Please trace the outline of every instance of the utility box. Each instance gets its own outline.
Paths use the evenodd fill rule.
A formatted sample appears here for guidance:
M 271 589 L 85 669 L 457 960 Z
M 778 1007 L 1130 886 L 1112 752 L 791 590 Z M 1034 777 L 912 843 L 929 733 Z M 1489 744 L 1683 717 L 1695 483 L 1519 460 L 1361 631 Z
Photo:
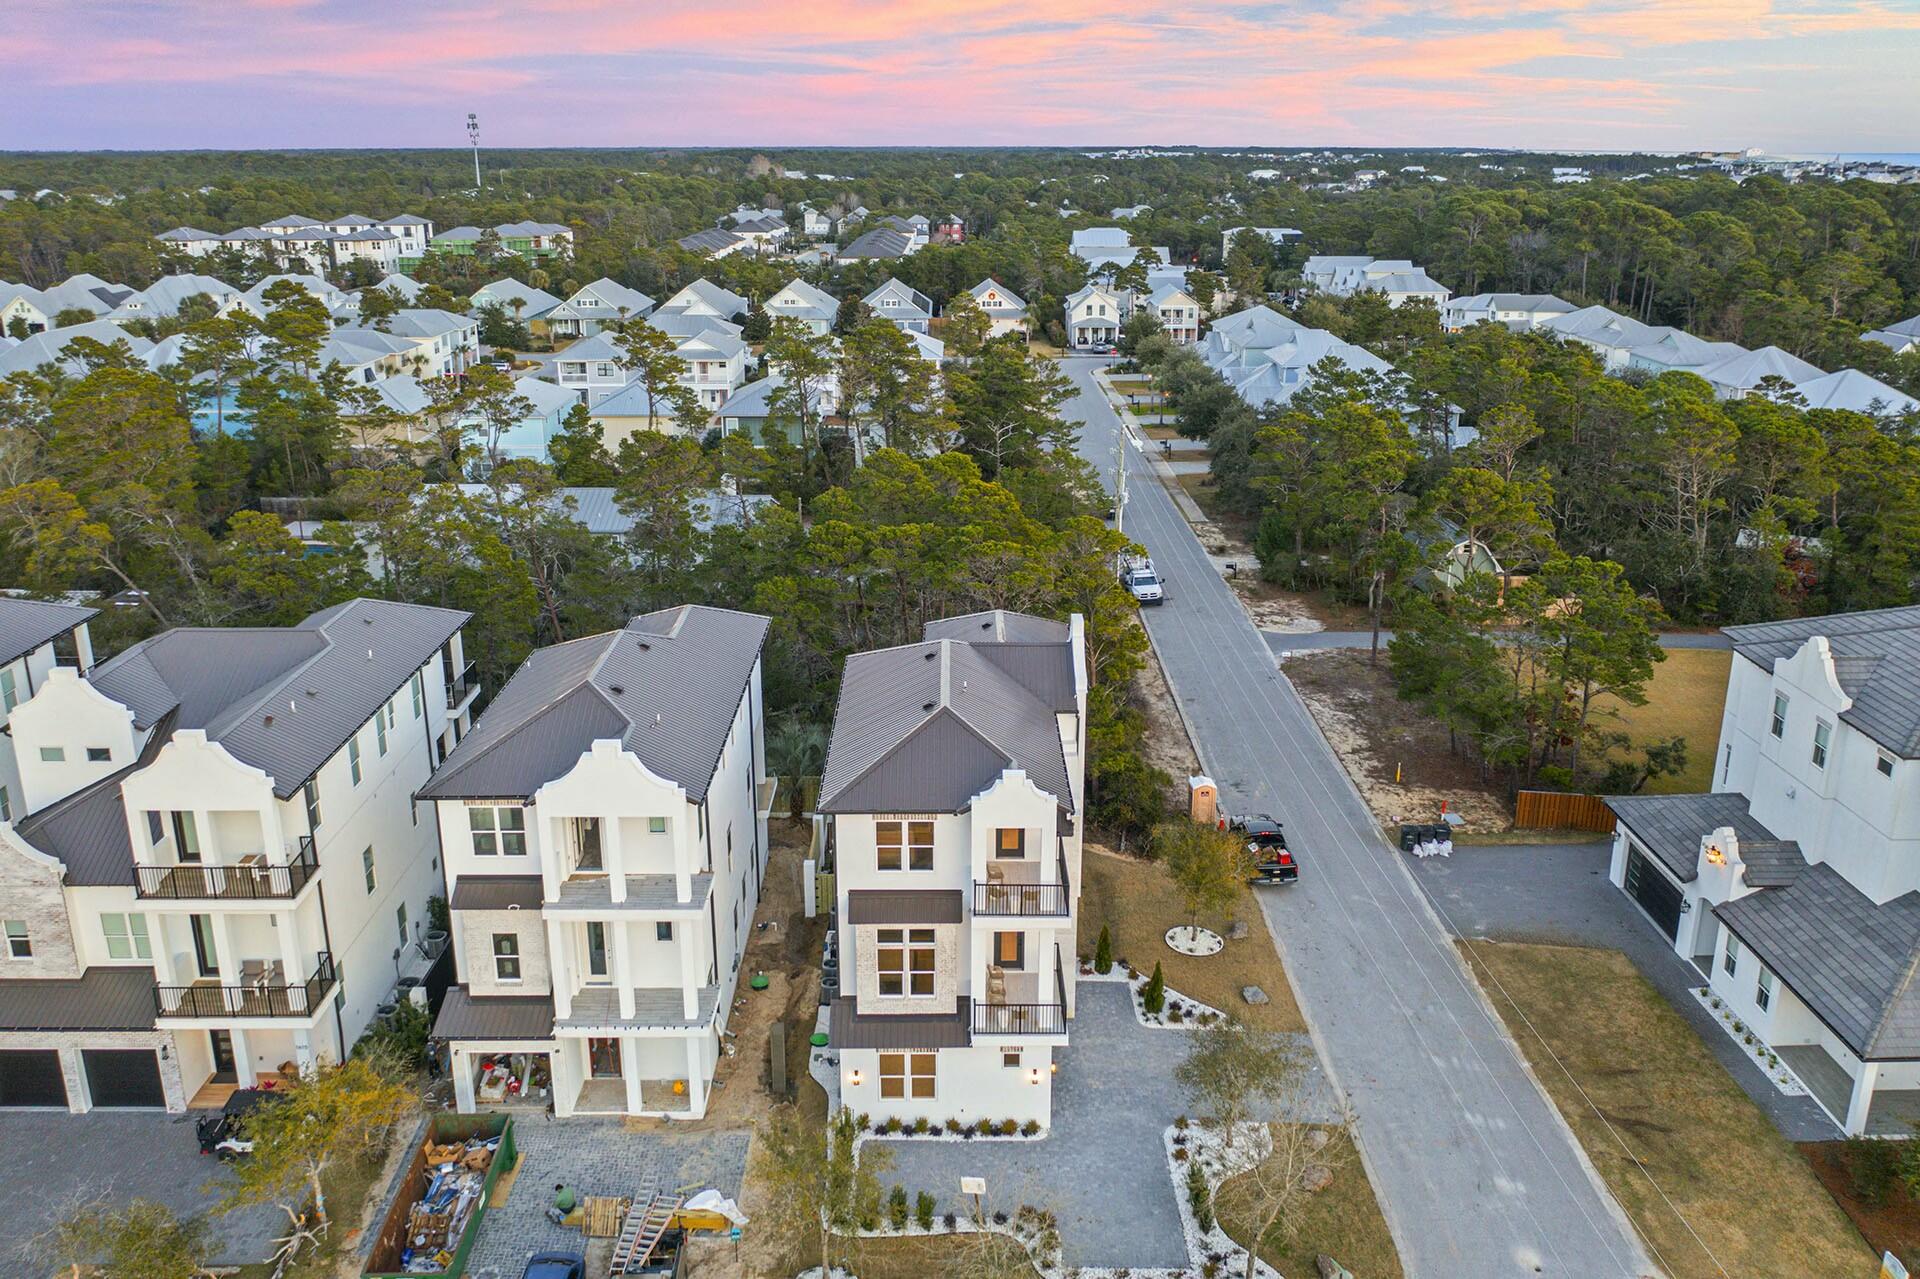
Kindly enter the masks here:
M 1190 817 L 1194 822 L 1210 825 L 1216 824 L 1219 817 L 1217 787 L 1212 779 L 1204 775 L 1194 775 L 1189 777 Z

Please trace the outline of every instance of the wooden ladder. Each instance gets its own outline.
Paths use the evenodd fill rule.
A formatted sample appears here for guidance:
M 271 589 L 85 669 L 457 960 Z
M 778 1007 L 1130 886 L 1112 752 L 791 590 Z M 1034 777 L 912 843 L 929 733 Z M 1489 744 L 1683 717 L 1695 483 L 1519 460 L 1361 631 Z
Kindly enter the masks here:
M 684 1202 L 683 1195 L 656 1192 L 642 1200 L 638 1196 L 626 1215 L 613 1254 L 611 1275 L 624 1275 L 637 1273 L 649 1262 L 656 1247 Z

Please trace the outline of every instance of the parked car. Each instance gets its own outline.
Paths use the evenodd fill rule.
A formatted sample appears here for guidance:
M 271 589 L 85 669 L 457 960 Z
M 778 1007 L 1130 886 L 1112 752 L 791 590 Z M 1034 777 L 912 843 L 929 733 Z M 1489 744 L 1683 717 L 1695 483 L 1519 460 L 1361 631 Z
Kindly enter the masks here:
M 1144 561 L 1127 566 L 1121 573 L 1121 582 L 1141 605 L 1162 605 L 1166 599 L 1164 585 L 1150 561 Z
M 272 1095 L 269 1091 L 261 1089 L 240 1089 L 232 1094 L 219 1112 L 197 1120 L 195 1126 L 201 1154 L 216 1156 L 227 1163 L 251 1154 L 253 1142 L 240 1137 L 240 1121 L 245 1115 Z
M 526 1264 L 521 1279 L 584 1279 L 586 1263 L 583 1254 L 563 1252 L 548 1252 L 532 1255 Z
M 1232 818 L 1228 830 L 1244 835 L 1248 843 L 1248 849 L 1257 859 L 1253 874 L 1248 878 L 1251 884 L 1290 884 L 1298 881 L 1299 868 L 1293 853 L 1288 848 L 1281 823 L 1268 815 L 1250 815 Z

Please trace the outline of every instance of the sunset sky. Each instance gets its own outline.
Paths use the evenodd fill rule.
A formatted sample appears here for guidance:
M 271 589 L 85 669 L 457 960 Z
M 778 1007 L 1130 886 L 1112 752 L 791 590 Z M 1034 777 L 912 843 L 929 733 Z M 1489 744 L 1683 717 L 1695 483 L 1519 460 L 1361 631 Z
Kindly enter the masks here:
M 1318 3 L 1198 3 L 1189 0 L 121 0 L 0 0 L 0 148 L 461 146 L 466 112 L 480 113 L 486 145 L 1197 144 L 1267 146 L 1342 144 L 1674 149 L 1755 146 L 1783 152 L 1920 151 L 1920 0 L 1322 0 Z

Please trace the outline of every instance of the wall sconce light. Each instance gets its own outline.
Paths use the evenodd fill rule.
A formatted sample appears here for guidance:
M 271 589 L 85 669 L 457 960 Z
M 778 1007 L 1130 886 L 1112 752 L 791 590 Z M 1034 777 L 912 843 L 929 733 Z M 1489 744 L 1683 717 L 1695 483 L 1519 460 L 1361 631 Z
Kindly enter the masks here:
M 1725 854 L 1718 845 L 1708 845 L 1705 851 L 1705 858 L 1711 865 L 1725 865 Z
M 1057 1074 L 1058 1070 L 1058 1064 L 1056 1060 L 1055 1062 L 1050 1062 L 1049 1071 L 1052 1074 Z
M 1028 1071 L 1028 1080 L 1030 1084 L 1037 1085 L 1041 1082 L 1041 1071 L 1037 1068 L 1033 1068 Z
M 855 1087 L 859 1087 L 862 1081 L 862 1076 L 860 1071 L 856 1069 L 849 1072 L 849 1084 Z

